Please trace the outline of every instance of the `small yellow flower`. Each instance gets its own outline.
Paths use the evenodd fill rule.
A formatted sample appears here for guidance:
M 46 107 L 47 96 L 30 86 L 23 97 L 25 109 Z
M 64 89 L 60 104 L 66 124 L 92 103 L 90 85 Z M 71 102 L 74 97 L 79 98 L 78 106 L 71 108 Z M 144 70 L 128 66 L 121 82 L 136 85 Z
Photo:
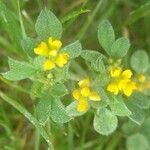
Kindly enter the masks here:
M 49 37 L 48 42 L 49 43 L 42 42 L 35 48 L 34 49 L 35 54 L 39 55 L 40 56 L 46 57 L 46 60 L 43 65 L 44 70 L 46 71 L 54 69 L 56 66 L 56 65 L 61 68 L 64 67 L 65 64 L 67 64 L 69 57 L 70 56 L 66 53 L 60 53 L 59 51 L 62 45 L 62 42 L 60 40 L 54 39 L 51 37 Z
M 69 56 L 67 53 L 61 53 L 63 54 L 59 54 L 56 58 L 55 63 L 61 68 L 68 62 Z
M 124 93 L 126 96 L 130 96 L 133 92 L 133 91 L 137 89 L 136 84 L 135 82 L 131 80 L 132 75 L 133 75 L 132 71 L 128 69 L 123 71 L 122 70 L 121 68 L 114 68 L 110 71 L 110 75 L 112 79 L 110 83 L 109 83 L 107 87 L 107 91 L 108 91 L 114 94 L 114 95 L 118 95 L 120 91 Z
M 146 81 L 146 76 L 144 74 L 140 74 L 138 77 L 138 81 L 142 83 Z
M 146 76 L 144 74 L 140 74 L 139 76 L 138 74 L 137 81 L 137 90 L 141 92 L 143 92 L 145 90 L 150 88 L 150 82 L 148 81 L 147 80 Z
M 110 72 L 112 78 L 113 77 L 119 77 L 121 73 L 122 69 L 120 68 L 112 68 Z
M 44 69 L 45 71 L 49 70 L 53 70 L 51 69 L 55 68 L 55 64 L 50 60 L 46 60 L 44 64 Z
M 34 47 L 34 53 L 40 56 L 47 56 L 49 51 L 47 44 L 45 42 L 41 42 L 35 49 Z
M 48 40 L 49 49 L 54 50 L 59 50 L 61 48 L 62 44 L 63 43 L 59 40 L 52 39 L 52 38 L 51 36 Z
M 77 99 L 77 111 L 81 112 L 86 111 L 89 106 L 88 100 L 89 102 L 89 100 L 94 101 L 100 101 L 101 99 L 100 95 L 95 91 L 92 91 L 90 88 L 90 81 L 89 79 L 86 79 L 79 81 L 78 86 L 79 84 L 79 88 L 74 90 L 72 93 L 73 96 L 76 101 Z

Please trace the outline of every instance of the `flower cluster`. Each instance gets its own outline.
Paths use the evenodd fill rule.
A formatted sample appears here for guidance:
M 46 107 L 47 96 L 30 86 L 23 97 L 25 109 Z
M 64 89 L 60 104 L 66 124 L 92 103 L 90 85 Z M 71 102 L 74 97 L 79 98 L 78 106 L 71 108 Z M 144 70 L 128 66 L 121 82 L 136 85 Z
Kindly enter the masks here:
M 62 45 L 61 41 L 56 39 L 54 39 L 51 37 L 49 37 L 47 44 L 46 42 L 42 42 L 35 48 L 34 49 L 35 54 L 37 54 L 37 55 L 45 57 L 46 59 L 44 63 L 43 67 L 45 71 L 51 70 L 55 68 L 57 66 L 61 68 L 66 64 L 67 64 L 69 57 L 70 56 L 66 53 L 60 53 L 59 51 Z
M 94 101 L 100 101 L 101 99 L 100 95 L 95 91 L 92 91 L 90 88 L 90 80 L 88 79 L 84 79 L 78 82 L 79 88 L 74 90 L 72 93 L 73 96 L 76 101 L 77 99 L 77 110 L 78 112 L 82 112 L 86 111 L 89 106 L 89 100 Z
M 131 78 L 133 74 L 131 70 L 124 70 L 124 71 L 120 68 L 114 68 L 110 69 L 110 72 L 111 80 L 107 87 L 107 91 L 111 92 L 115 95 L 118 95 L 120 91 L 124 93 L 126 96 L 130 96 L 133 92 L 133 91 L 137 89 L 136 83 L 131 79 Z

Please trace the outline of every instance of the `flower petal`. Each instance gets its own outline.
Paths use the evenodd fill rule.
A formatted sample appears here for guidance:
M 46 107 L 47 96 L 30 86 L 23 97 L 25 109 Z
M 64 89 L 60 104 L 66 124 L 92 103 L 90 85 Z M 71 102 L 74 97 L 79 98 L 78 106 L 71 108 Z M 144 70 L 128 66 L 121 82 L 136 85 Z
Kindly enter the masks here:
M 93 92 L 90 92 L 89 98 L 91 99 L 89 100 L 96 101 L 100 101 L 101 99 L 100 95 L 96 92 L 95 91 L 91 91 Z
M 87 79 L 84 79 L 78 82 L 80 83 L 78 83 L 79 87 L 83 88 L 81 87 L 89 87 L 90 83 L 90 82 L 89 78 L 85 78 Z
M 79 89 L 75 89 L 72 93 L 73 97 L 77 100 L 79 100 L 79 99 L 81 95 L 80 90 Z
M 78 103 L 77 106 L 77 111 L 79 112 L 83 112 L 87 110 L 89 105 L 88 104 L 88 100 L 85 98 L 81 98 Z

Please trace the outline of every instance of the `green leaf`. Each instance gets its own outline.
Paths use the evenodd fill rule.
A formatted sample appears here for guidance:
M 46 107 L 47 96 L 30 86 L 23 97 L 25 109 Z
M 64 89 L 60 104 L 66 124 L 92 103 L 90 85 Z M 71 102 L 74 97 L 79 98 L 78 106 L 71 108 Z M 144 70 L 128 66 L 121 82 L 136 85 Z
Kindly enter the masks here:
M 35 29 L 37 33 L 41 39 L 45 39 L 46 40 L 50 37 L 57 38 L 55 39 L 60 39 L 62 35 L 62 25 L 61 23 L 54 14 L 50 11 L 46 9 L 44 9 L 44 11 L 43 9 L 37 19 L 35 26 Z
M 142 73 L 147 71 L 149 66 L 149 61 L 148 54 L 143 50 L 138 50 L 134 53 L 133 54 L 131 58 L 131 66 L 134 70 L 135 71 L 138 73 Z
M 113 99 L 109 105 L 111 109 L 111 110 L 115 115 L 120 116 L 127 116 L 131 115 L 131 112 L 127 107 L 121 97 L 120 99 L 118 96 L 118 98 L 113 96 L 112 99 L 113 97 Z
M 144 122 L 145 116 L 145 112 L 134 104 L 132 101 L 132 99 L 129 99 L 126 103 L 127 106 L 132 113 L 129 117 L 129 119 L 130 119 L 139 125 L 140 125 Z
M 78 57 L 81 53 L 82 47 L 80 42 L 78 41 L 75 42 L 64 47 L 61 51 L 63 52 L 67 52 L 69 55 L 69 57 L 70 59 Z
M 11 70 L 7 72 L 2 74 L 6 79 L 14 81 L 21 80 L 26 78 L 30 78 L 33 74 L 35 74 L 36 71 L 32 65 L 26 62 L 22 62 L 14 60 L 10 58 L 9 57 L 8 62 L 10 69 Z
M 69 116 L 74 117 L 84 115 L 82 114 L 86 113 L 86 111 L 84 112 L 78 112 L 77 109 L 77 102 L 75 102 L 77 101 L 73 102 L 69 105 L 66 107 L 66 110 Z
M 141 109 L 148 109 L 150 106 L 150 102 L 149 98 L 141 93 L 137 92 L 133 94 L 132 93 L 131 100 L 135 105 Z
M 149 149 L 149 145 L 147 139 L 146 140 L 145 136 L 141 135 L 143 134 L 137 133 L 135 134 L 134 134 L 129 137 L 128 138 L 126 143 L 127 149 L 128 150 L 148 150 Z
M 81 54 L 81 57 L 87 61 L 91 62 L 97 60 L 99 57 L 102 58 L 102 54 L 97 51 L 91 50 L 83 50 Z
M 128 50 L 130 46 L 130 43 L 128 39 L 124 37 L 122 37 L 118 39 L 112 44 L 110 55 L 111 54 L 112 57 L 116 58 L 120 58 L 124 57 L 127 53 Z
M 141 129 L 142 133 L 148 140 L 149 142 L 150 140 L 150 117 L 148 118 L 147 118 L 143 124 Z
M 21 41 L 21 46 L 22 44 L 23 49 L 27 55 L 31 57 L 35 57 L 36 56 L 34 52 L 34 49 L 37 45 L 37 41 L 35 39 L 28 37 L 26 38 Z
M 99 42 L 103 48 L 108 54 L 109 55 L 111 55 L 111 49 L 112 45 L 115 41 L 115 36 L 114 31 L 112 26 L 108 20 L 105 20 L 101 21 L 98 27 L 98 38 Z
M 55 98 L 55 99 L 52 100 L 51 111 L 51 117 L 54 122 L 59 123 L 65 123 L 71 120 L 72 118 L 68 115 L 67 111 L 66 111 L 64 106 L 60 100 Z
M 34 68 L 37 70 L 42 71 L 43 71 L 43 65 L 45 61 L 45 58 L 40 56 L 36 57 L 35 57 L 33 61 Z
M 42 83 L 38 81 L 34 81 L 31 87 L 30 95 L 32 99 L 34 99 L 41 96 L 42 91 L 43 87 L 43 83 Z
M 99 87 L 99 83 L 97 81 L 95 86 L 93 86 L 95 90 L 96 88 L 96 92 L 97 90 L 100 96 L 101 96 L 101 100 L 96 102 L 91 102 L 91 104 L 94 108 L 98 109 L 107 107 L 110 101 L 110 100 L 105 90 L 100 86 Z
M 74 11 L 70 13 L 68 13 L 70 14 L 61 19 L 61 22 L 64 23 L 75 18 L 76 18 L 81 15 L 85 13 L 87 13 L 91 11 L 87 9 L 79 9 L 81 10 Z
M 50 116 L 51 113 L 52 101 L 55 100 L 50 94 L 50 92 L 46 90 L 41 96 L 40 100 L 36 106 L 35 111 L 36 109 L 36 113 L 37 119 L 38 119 L 40 124 L 44 125 Z
M 91 65 L 92 69 L 93 69 L 98 72 L 104 73 L 106 71 L 105 66 L 103 62 L 102 57 L 98 57 L 94 62 L 94 59 L 91 63 Z
M 103 109 L 99 109 L 97 112 L 97 113 L 94 118 L 94 129 L 99 133 L 103 135 L 108 135 L 115 131 L 117 127 L 118 122 L 117 117 L 113 114 L 108 109 L 104 108 Z
M 64 84 L 60 83 L 59 84 L 55 84 L 51 89 L 50 91 L 53 96 L 58 97 L 66 95 L 68 92 L 68 91 L 65 86 Z

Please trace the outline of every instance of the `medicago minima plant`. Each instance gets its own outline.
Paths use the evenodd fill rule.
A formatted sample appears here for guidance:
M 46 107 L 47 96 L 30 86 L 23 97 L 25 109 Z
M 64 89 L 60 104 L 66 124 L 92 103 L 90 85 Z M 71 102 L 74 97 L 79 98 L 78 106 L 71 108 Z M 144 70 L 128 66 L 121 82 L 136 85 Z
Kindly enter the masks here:
M 48 122 L 51 121 L 60 124 L 66 123 L 84 114 L 88 111 L 94 114 L 93 127 L 99 134 L 108 135 L 116 130 L 118 123 L 118 116 L 127 117 L 134 122 L 140 125 L 144 122 L 144 111 L 150 107 L 150 102 L 148 98 L 150 94 L 149 63 L 149 58 L 145 50 L 138 50 L 129 58 L 127 62 L 123 59 L 126 55 L 130 47 L 130 41 L 125 37 L 123 37 L 116 39 L 114 31 L 109 21 L 107 20 L 102 20 L 99 25 L 97 34 L 98 36 L 98 40 L 101 46 L 106 53 L 105 55 L 95 50 L 83 50 L 80 42 L 76 41 L 68 45 L 64 44 L 61 38 L 63 29 L 61 23 L 51 11 L 43 9 L 37 19 L 35 26 L 37 37 L 33 38 L 27 37 L 22 40 L 22 47 L 27 56 L 28 61 L 18 61 L 8 57 L 8 62 L 10 70 L 7 72 L 2 74 L 4 78 L 14 81 L 22 80 L 27 78 L 32 81 L 30 96 L 34 100 L 35 106 L 35 113 L 34 118 L 32 115 L 26 114 L 27 119 L 32 118 L 32 123 L 38 128 L 39 128 L 42 135 L 46 140 L 51 148 L 53 148 L 49 140 L 48 142 L 47 134 L 43 129 Z M 75 62 L 77 57 L 84 60 L 85 64 L 87 67 L 86 71 L 87 73 L 83 75 L 80 70 L 80 64 Z M 74 66 L 78 66 L 78 70 L 74 71 Z

